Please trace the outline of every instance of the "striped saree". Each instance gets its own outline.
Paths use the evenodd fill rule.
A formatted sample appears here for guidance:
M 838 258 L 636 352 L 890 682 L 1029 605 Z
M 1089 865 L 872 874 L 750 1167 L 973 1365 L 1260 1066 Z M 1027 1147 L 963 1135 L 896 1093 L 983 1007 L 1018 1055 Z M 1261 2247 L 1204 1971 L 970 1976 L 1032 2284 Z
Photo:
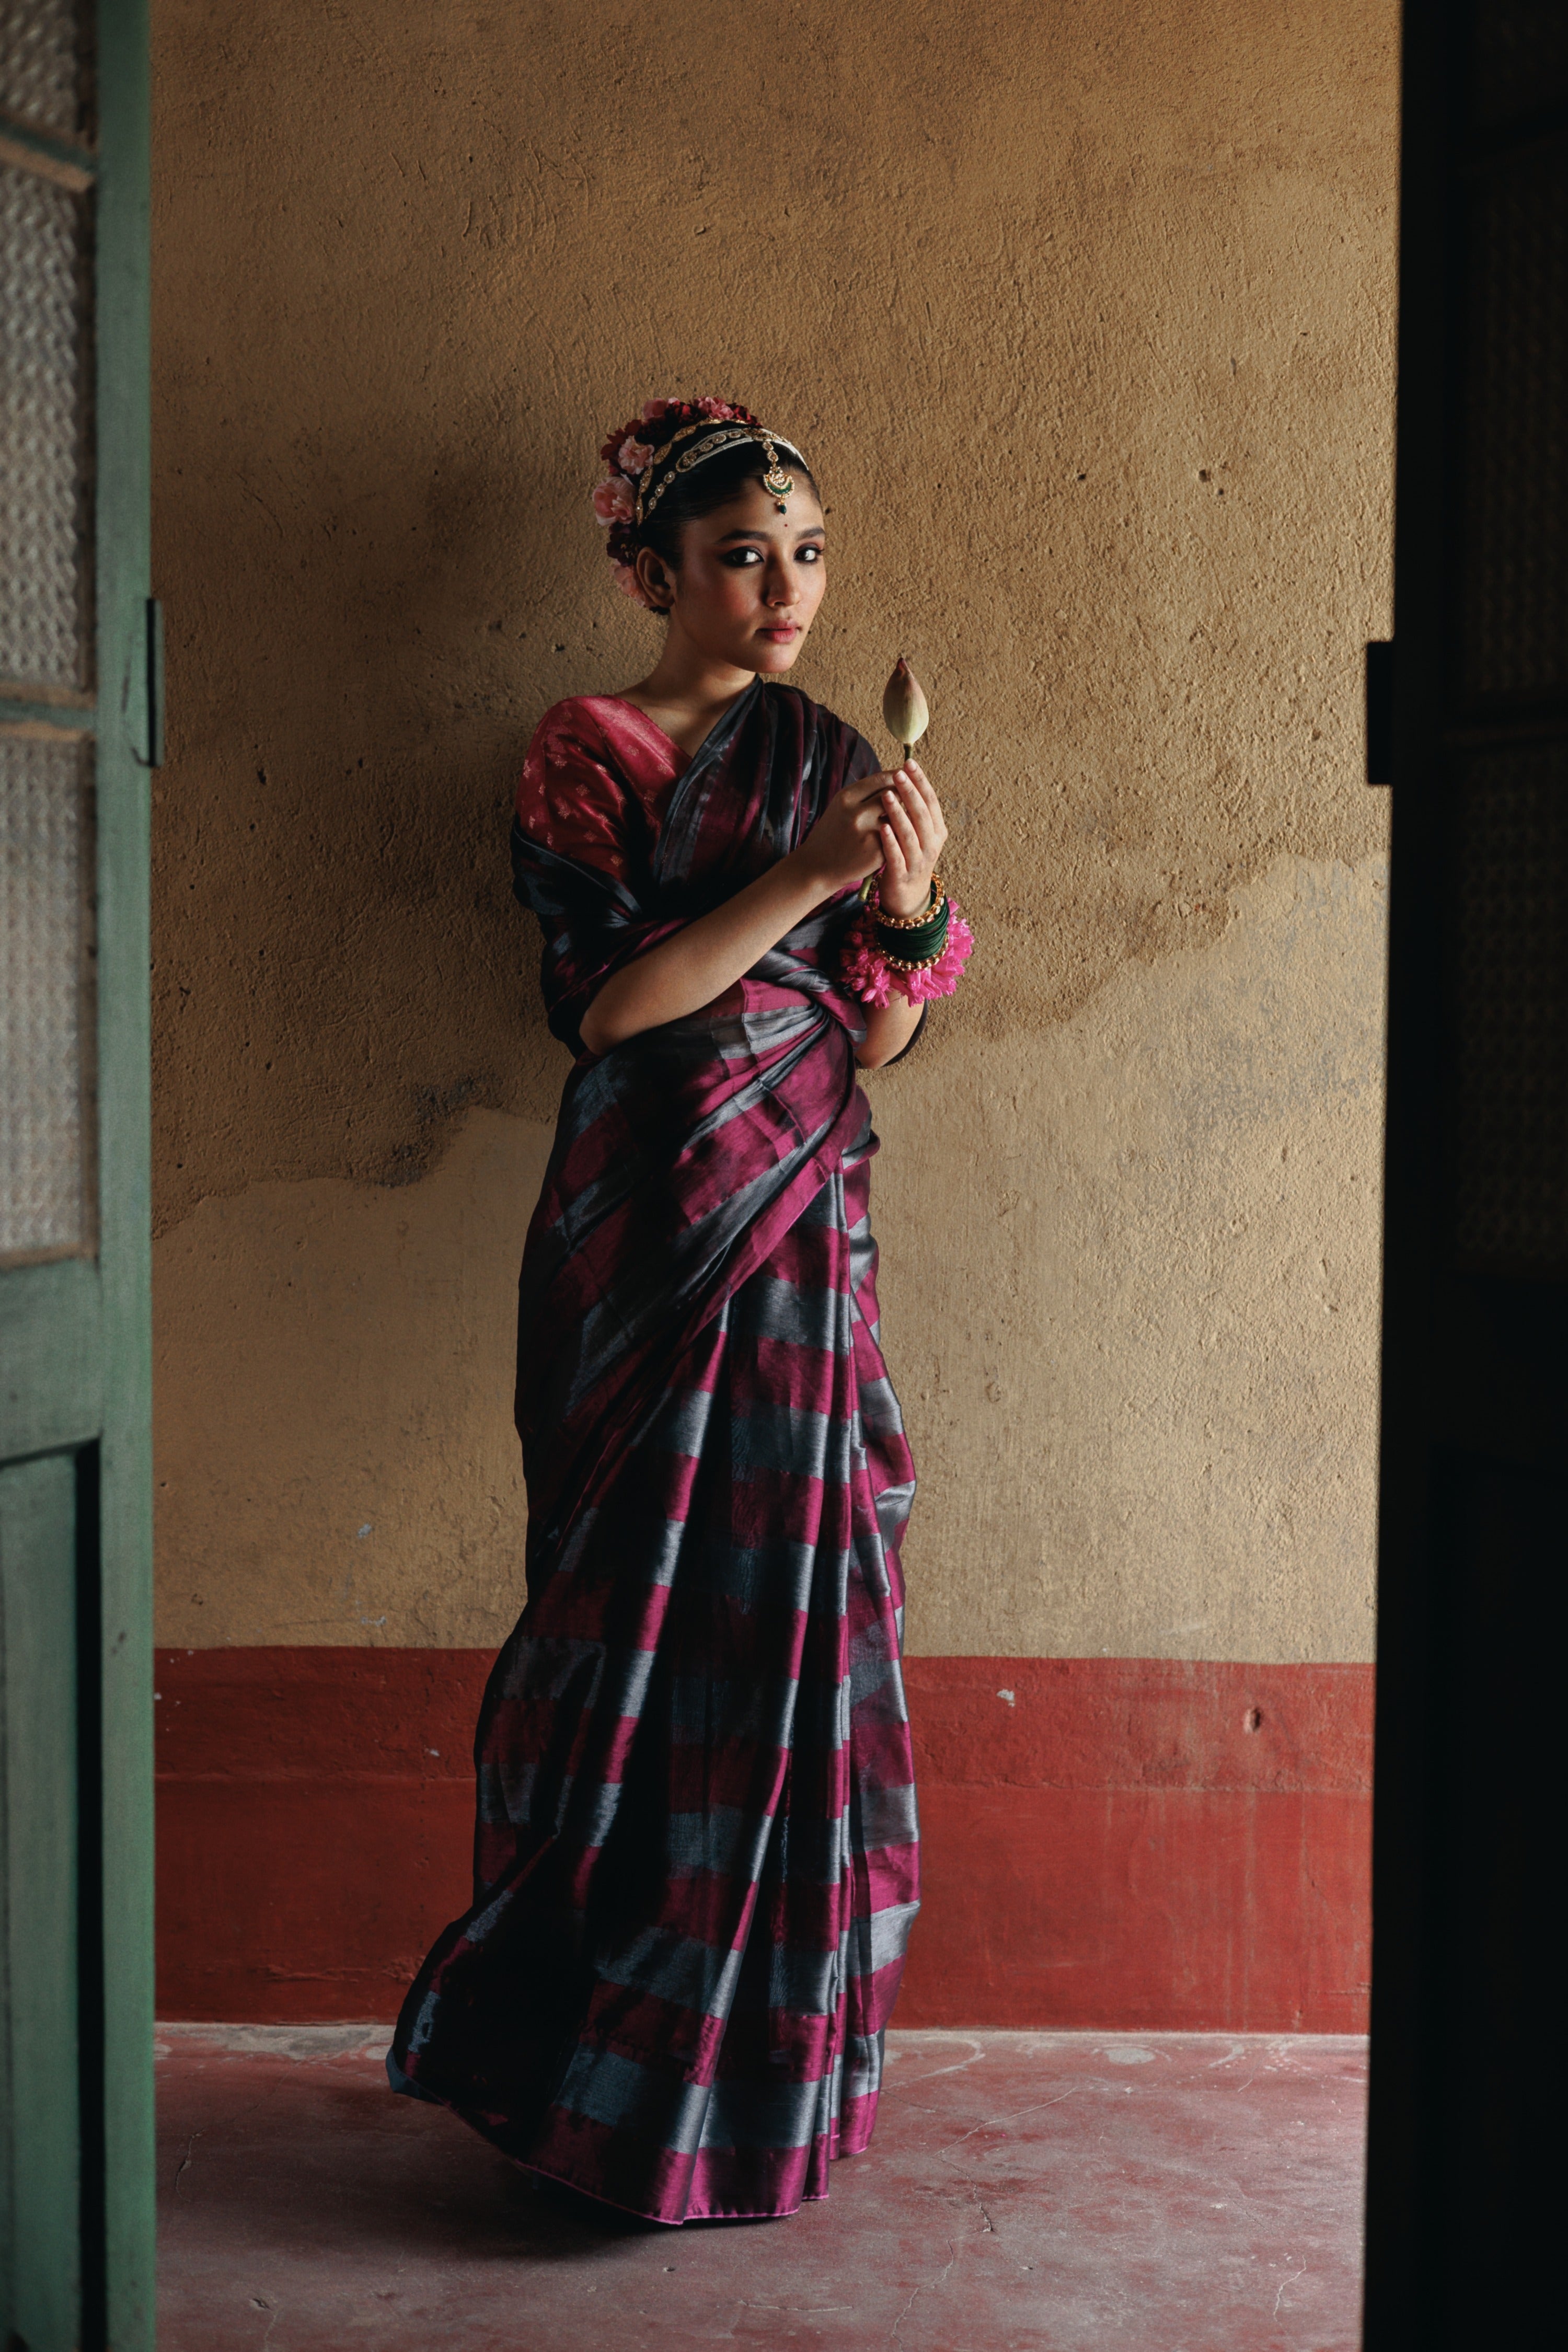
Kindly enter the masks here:
M 479 1727 L 474 1905 L 437 1939 L 405 2001 L 388 2067 L 395 2087 L 441 2101 L 526 2167 L 654 2221 L 781 2215 L 826 2194 L 830 2158 L 865 2148 L 874 2126 L 883 2038 L 918 1898 L 914 1792 L 901 1678 L 899 1544 L 913 1490 L 911 1465 L 879 1349 L 868 1166 L 877 1145 L 853 1061 L 861 1013 L 835 980 L 846 902 L 821 909 L 710 1006 L 591 1057 L 576 1025 L 605 979 L 787 853 L 842 783 L 877 765 L 863 739 L 792 688 L 757 683 L 689 761 L 633 707 L 608 698 L 558 704 L 541 725 L 525 770 L 513 842 L 518 887 L 543 929 L 542 981 L 552 1029 L 578 1052 L 522 1263 L 517 1406 L 529 1499 L 526 1609 L 491 1673 Z

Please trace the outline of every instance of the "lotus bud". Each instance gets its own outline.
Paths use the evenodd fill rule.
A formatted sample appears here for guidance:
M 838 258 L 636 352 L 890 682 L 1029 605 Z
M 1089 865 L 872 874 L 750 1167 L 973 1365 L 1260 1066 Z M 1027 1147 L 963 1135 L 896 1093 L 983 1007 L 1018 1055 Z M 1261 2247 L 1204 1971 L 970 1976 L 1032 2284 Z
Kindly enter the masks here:
M 910 670 L 905 657 L 900 655 L 883 695 L 883 712 L 886 724 L 906 757 L 926 731 L 929 722 L 929 709 L 924 693 Z

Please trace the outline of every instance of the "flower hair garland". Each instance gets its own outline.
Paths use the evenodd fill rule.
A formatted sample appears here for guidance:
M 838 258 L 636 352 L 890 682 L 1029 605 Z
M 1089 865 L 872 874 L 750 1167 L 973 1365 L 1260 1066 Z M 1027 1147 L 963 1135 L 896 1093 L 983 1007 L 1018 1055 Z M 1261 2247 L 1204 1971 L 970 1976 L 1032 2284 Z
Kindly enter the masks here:
M 668 442 L 673 433 L 705 423 L 732 423 L 758 429 L 759 420 L 743 405 L 710 396 L 686 401 L 653 397 L 644 404 L 640 415 L 611 432 L 599 453 L 608 469 L 593 492 L 594 510 L 600 526 L 607 531 L 606 551 L 614 564 L 616 584 L 637 602 L 646 603 L 636 578 L 635 562 L 637 542 L 635 528 L 639 481 L 662 442 Z

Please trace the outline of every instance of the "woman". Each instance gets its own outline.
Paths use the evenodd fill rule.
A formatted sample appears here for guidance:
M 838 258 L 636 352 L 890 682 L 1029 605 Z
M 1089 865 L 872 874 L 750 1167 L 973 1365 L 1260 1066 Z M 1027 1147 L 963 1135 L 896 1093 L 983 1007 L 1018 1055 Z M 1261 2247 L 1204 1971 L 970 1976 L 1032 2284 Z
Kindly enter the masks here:
M 491 1674 L 479 1727 L 475 1905 L 440 1937 L 406 2000 L 388 2067 L 395 2087 L 440 2100 L 537 2173 L 655 2221 L 783 2215 L 826 2193 L 828 2160 L 866 2147 L 918 1883 L 910 1744 L 901 1687 L 899 1542 L 914 1489 L 910 1457 L 879 1350 L 867 1175 L 876 1143 L 855 1070 L 894 1059 L 924 1017 L 910 998 L 949 987 L 966 936 L 932 884 L 945 830 L 935 793 L 912 761 L 887 774 L 857 732 L 785 685 L 825 590 L 823 511 L 804 458 L 731 403 L 654 403 L 610 441 L 595 503 L 621 584 L 668 621 L 661 658 L 624 695 L 570 698 L 546 713 L 527 755 L 512 840 L 518 892 L 541 919 L 550 1026 L 577 1052 L 522 1265 L 517 1410 L 530 1501 L 526 1611 Z M 862 918 L 858 886 L 873 876 L 880 908 Z

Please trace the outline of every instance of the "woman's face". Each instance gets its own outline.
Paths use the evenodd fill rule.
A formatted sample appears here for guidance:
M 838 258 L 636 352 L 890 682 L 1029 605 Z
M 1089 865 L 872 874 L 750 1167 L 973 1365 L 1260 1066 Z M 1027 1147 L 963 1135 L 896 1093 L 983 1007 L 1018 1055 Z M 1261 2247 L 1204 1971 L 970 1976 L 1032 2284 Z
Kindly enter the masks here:
M 680 571 L 671 575 L 656 558 L 644 584 L 671 614 L 671 627 L 681 631 L 704 657 L 763 675 L 780 676 L 794 665 L 821 601 L 826 584 L 822 509 L 814 493 L 804 484 L 786 498 L 784 514 L 760 482 L 752 481 L 725 506 L 684 526 Z M 647 550 L 639 559 L 639 573 L 649 561 Z

